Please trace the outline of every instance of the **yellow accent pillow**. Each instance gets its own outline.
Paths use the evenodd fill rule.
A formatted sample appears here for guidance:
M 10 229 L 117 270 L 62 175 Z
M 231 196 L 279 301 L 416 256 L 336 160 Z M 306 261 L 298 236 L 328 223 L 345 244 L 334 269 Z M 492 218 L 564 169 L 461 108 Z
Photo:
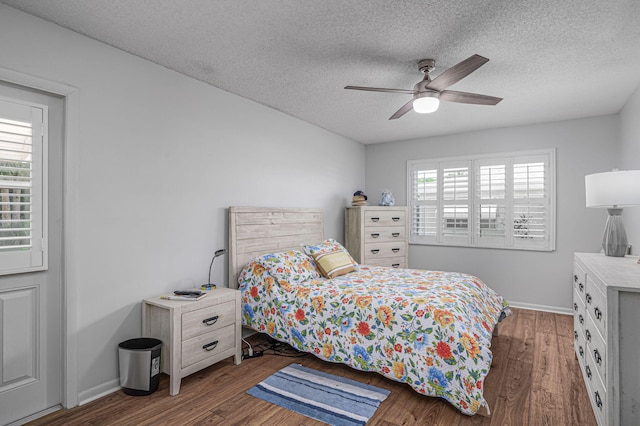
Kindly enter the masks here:
M 346 251 L 342 250 L 329 251 L 331 252 L 319 253 L 313 255 L 317 267 L 320 273 L 326 278 L 332 278 L 346 274 L 355 270 L 352 258 Z

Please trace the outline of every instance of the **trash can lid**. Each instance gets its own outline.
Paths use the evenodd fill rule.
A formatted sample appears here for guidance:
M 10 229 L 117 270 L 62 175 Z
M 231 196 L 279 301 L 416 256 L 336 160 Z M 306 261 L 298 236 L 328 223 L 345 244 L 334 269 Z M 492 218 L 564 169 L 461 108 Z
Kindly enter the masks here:
M 162 344 L 161 340 L 153 338 L 133 338 L 120 343 L 119 346 L 120 348 L 130 350 L 151 350 L 158 346 Z

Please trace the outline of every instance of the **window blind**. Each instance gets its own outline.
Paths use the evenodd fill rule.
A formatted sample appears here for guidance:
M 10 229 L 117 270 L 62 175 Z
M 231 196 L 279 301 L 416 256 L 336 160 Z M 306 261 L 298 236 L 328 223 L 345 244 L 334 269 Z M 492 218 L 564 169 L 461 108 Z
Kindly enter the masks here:
M 0 118 L 0 251 L 25 249 L 31 247 L 32 231 L 31 221 L 32 165 L 32 128 L 31 123 L 5 119 Z
M 45 186 L 44 111 L 45 107 L 27 105 L 0 100 L 0 274 L 15 273 L 46 268 L 45 243 L 46 194 L 44 190 Z

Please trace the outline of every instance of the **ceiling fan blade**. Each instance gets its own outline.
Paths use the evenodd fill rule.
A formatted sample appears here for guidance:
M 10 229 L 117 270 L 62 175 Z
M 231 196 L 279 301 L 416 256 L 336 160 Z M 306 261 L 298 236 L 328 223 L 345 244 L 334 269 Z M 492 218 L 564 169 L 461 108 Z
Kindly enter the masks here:
M 397 119 L 401 117 L 411 110 L 412 110 L 413 106 L 413 102 L 414 100 L 413 99 L 407 103 L 403 106 L 390 117 L 389 120 Z
M 355 90 L 369 91 L 380 92 L 397 93 L 408 94 L 415 94 L 419 92 L 412 90 L 399 89 L 379 88 L 371 87 L 353 86 L 345 86 L 344 89 Z
M 443 72 L 434 79 L 428 84 L 427 83 L 426 88 L 438 91 L 441 91 L 459 81 L 467 76 L 490 60 L 477 54 L 475 54 L 470 57 L 457 64 Z
M 477 94 L 473 93 L 445 90 L 440 93 L 439 99 L 442 101 L 452 102 L 473 104 L 484 105 L 495 105 L 503 99 L 501 98 L 484 95 Z

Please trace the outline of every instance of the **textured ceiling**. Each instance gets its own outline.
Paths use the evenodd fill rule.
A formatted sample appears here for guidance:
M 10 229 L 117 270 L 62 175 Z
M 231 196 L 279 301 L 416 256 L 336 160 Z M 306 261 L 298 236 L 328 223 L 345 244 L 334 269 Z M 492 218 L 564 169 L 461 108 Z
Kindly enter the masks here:
M 617 113 L 640 82 L 640 0 L 585 0 L 477 1 L 463 0 L 401 1 L 379 0 L 219 0 L 0 0 L 1 2 L 225 90 L 273 108 L 362 143 L 374 143 L 500 127 Z M 411 111 L 399 120 L 387 120 L 401 106 L 410 100 L 410 95 L 343 90 L 345 85 L 410 89 L 423 77 L 416 67 L 419 59 L 432 58 L 436 60 L 435 76 L 473 54 L 485 56 L 491 61 L 449 89 L 485 94 L 505 98 L 497 107 L 444 103 L 435 114 L 420 115 Z

